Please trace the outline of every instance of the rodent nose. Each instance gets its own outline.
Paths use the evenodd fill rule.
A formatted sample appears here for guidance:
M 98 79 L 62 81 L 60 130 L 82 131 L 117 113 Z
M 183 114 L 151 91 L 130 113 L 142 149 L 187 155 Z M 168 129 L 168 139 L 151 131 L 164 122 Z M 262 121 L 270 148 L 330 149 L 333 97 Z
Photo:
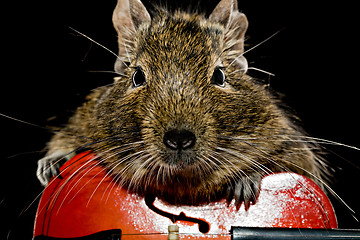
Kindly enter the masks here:
M 173 150 L 183 150 L 191 148 L 195 145 L 196 139 L 195 134 L 189 131 L 185 130 L 172 130 L 167 132 L 166 132 L 163 139 L 164 144 L 169 148 Z

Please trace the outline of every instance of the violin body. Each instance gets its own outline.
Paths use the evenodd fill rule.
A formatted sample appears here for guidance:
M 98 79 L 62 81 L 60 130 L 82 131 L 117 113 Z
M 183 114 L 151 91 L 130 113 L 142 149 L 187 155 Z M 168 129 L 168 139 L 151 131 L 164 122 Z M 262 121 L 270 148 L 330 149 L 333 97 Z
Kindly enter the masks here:
M 260 193 L 257 202 L 246 210 L 243 205 L 237 210 L 234 203 L 227 204 L 225 200 L 199 206 L 176 206 L 170 205 L 152 196 L 144 198 L 129 193 L 118 185 L 98 163 L 96 155 L 90 152 L 84 152 L 67 161 L 61 168 L 59 176 L 53 178 L 46 188 L 40 201 L 35 221 L 34 235 L 35 239 L 58 238 L 74 238 L 87 236 L 105 231 L 121 229 L 121 239 L 168 239 L 168 226 L 174 224 L 179 225 L 179 234 L 181 239 L 231 239 L 230 229 L 235 226 L 277 228 L 295 228 L 330 229 L 337 228 L 337 222 L 334 210 L 329 200 L 320 187 L 306 177 L 292 173 L 278 173 L 266 176 L 262 180 Z

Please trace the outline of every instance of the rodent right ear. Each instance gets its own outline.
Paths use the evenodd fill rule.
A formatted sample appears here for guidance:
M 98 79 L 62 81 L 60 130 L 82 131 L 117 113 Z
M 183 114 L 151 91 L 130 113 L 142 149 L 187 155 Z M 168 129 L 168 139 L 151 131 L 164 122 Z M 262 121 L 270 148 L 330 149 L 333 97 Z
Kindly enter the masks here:
M 238 52 L 239 55 L 244 52 L 244 44 L 245 34 L 248 27 L 248 22 L 246 16 L 238 10 L 238 5 L 237 0 L 221 0 L 210 15 L 209 20 L 223 25 L 225 29 L 227 37 L 227 42 L 228 48 Z M 246 72 L 248 67 L 246 59 L 243 55 L 234 59 L 234 63 L 243 71 Z
M 127 67 L 127 65 L 123 63 L 127 59 L 127 51 L 125 46 L 129 44 L 131 34 L 137 31 L 142 24 L 147 23 L 151 21 L 151 17 L 147 10 L 143 4 L 140 0 L 118 0 L 117 4 L 113 13 L 113 23 L 118 35 L 119 57 L 116 61 L 115 66 L 115 72 L 122 74 Z
M 237 9 L 237 0 L 224 0 L 220 1 L 209 17 L 210 20 L 215 22 L 220 23 L 226 27 L 227 27 L 230 21 L 231 14 L 236 7 L 236 11 Z

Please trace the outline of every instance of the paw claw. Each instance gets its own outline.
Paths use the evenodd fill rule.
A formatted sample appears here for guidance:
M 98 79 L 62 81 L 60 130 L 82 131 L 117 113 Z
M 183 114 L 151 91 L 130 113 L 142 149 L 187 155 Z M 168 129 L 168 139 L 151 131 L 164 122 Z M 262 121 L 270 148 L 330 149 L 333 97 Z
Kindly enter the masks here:
M 246 212 L 250 207 L 253 204 L 255 204 L 260 191 L 260 189 L 261 175 L 257 174 L 254 174 L 249 176 L 245 176 L 237 180 L 236 180 L 235 184 L 230 184 L 227 189 L 227 202 L 230 203 L 232 199 L 235 199 L 235 205 L 237 211 L 240 207 L 243 202 Z
M 229 204 L 230 205 L 232 200 L 234 197 L 233 187 L 230 185 L 227 187 L 226 194 L 226 202 L 229 208 Z

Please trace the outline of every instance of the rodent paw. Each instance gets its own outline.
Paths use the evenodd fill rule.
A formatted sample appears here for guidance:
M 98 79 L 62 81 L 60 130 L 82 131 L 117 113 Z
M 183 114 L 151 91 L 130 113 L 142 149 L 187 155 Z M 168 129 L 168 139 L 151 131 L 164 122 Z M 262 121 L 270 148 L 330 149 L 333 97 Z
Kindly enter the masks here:
M 59 175 L 59 170 L 63 163 L 70 159 L 73 155 L 63 151 L 57 151 L 47 156 L 46 156 L 38 161 L 38 165 L 36 173 L 39 180 L 42 185 L 45 186 L 47 185 L 52 177 L 55 176 Z
M 244 176 L 239 179 L 235 180 L 233 183 L 228 186 L 227 191 L 227 202 L 230 203 L 234 198 L 235 200 L 235 206 L 238 211 L 240 207 L 243 202 L 244 204 L 246 212 L 249 208 L 251 204 L 255 204 L 259 194 L 260 190 L 261 178 L 263 177 L 259 174 L 254 174 L 250 175 Z

